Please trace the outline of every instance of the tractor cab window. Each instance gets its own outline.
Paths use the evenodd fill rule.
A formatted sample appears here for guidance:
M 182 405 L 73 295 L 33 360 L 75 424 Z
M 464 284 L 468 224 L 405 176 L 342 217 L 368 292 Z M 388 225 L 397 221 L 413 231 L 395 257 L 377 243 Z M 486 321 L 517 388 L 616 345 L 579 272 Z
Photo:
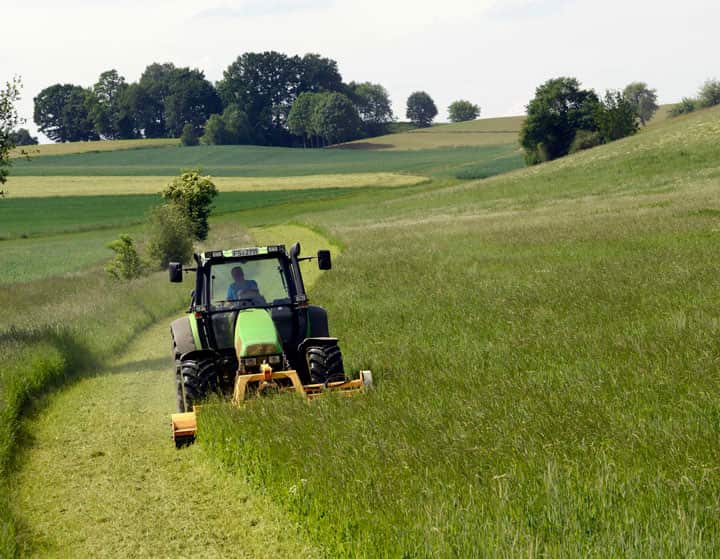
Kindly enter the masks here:
M 283 268 L 279 260 L 273 259 L 246 259 L 213 265 L 211 269 L 211 302 L 215 304 L 239 302 L 244 302 L 250 305 L 260 305 L 271 304 L 279 300 L 285 300 L 290 297 L 286 283 Z

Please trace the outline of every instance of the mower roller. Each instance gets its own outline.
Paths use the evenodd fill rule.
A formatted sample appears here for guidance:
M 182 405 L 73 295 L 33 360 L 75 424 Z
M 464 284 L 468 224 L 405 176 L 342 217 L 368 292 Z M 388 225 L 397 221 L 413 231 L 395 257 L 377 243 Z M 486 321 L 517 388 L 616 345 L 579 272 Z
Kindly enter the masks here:
M 346 395 L 358 394 L 372 384 L 372 372 L 360 371 L 358 378 L 350 380 L 345 373 L 338 340 L 329 336 L 327 313 L 323 308 L 308 303 L 299 262 L 316 259 L 321 270 L 328 270 L 332 267 L 330 251 L 322 250 L 312 257 L 300 257 L 300 243 L 295 243 L 288 253 L 283 245 L 205 252 L 194 255 L 195 267 L 185 268 L 179 263 L 169 263 L 170 282 L 183 282 L 183 272 L 195 272 L 195 288 L 192 292 L 190 306 L 185 316 L 173 322 L 171 328 L 173 358 L 175 363 L 178 413 L 171 415 L 173 439 L 177 447 L 193 442 L 197 433 L 198 404 L 214 393 L 238 407 L 248 399 L 284 392 L 296 393 L 309 401 L 331 391 Z

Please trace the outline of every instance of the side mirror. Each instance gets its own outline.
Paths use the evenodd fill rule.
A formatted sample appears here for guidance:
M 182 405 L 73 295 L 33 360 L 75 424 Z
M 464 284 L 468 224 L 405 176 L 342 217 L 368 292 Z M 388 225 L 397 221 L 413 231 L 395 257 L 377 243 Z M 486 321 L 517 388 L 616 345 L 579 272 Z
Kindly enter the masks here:
M 320 270 L 330 270 L 332 267 L 331 254 L 329 250 L 319 250 L 317 254 L 318 266 Z
M 182 264 L 177 262 L 169 262 L 169 278 L 171 283 L 181 283 L 183 280 L 183 275 Z

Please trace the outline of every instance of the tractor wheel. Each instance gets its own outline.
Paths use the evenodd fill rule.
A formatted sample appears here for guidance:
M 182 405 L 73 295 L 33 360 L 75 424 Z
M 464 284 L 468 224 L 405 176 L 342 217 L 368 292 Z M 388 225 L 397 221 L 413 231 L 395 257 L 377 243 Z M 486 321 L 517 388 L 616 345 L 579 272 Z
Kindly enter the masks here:
M 213 360 L 208 360 L 196 361 L 189 360 L 181 362 L 180 367 L 176 375 L 178 407 L 180 412 L 191 412 L 194 404 L 206 398 L 211 388 L 216 384 L 217 378 L 217 369 Z
M 340 349 L 338 345 L 321 347 L 308 347 L 306 355 L 312 384 L 323 384 L 331 382 L 345 381 L 346 377 L 344 371 L 342 356 Z

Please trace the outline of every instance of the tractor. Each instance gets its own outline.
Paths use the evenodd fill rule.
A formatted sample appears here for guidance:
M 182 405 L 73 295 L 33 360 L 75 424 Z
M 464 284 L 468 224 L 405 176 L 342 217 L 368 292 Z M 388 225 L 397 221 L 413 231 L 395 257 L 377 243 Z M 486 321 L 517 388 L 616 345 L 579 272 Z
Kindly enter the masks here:
M 195 284 L 187 314 L 171 324 L 172 351 L 175 367 L 178 413 L 172 415 L 173 437 L 177 448 L 194 441 L 197 431 L 198 404 L 214 393 L 238 405 L 251 398 L 290 391 L 312 399 L 330 390 L 348 394 L 357 393 L 373 383 L 371 371 L 360 371 L 359 379 L 347 379 L 337 338 L 330 337 L 326 310 L 321 307 L 309 304 L 300 267 L 301 261 L 316 260 L 320 270 L 331 270 L 331 253 L 321 249 L 316 256 L 300 257 L 301 245 L 295 242 L 288 253 L 284 245 L 202 252 L 194 255 L 195 266 L 187 269 L 175 261 L 169 264 L 170 282 L 182 283 L 184 272 L 195 272 Z

